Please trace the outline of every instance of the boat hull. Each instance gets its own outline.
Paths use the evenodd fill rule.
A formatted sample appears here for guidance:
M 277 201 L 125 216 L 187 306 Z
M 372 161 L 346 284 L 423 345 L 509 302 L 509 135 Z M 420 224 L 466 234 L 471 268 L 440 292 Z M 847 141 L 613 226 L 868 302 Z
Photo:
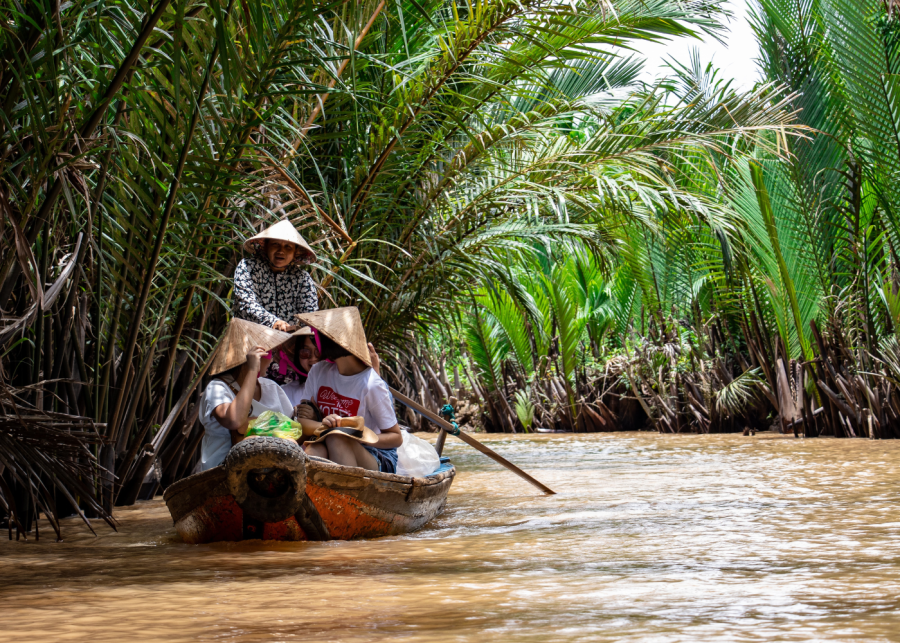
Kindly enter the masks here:
M 176 531 L 185 542 L 193 544 L 254 539 L 293 541 L 371 538 L 408 533 L 420 528 L 443 510 L 456 468 L 445 463 L 438 472 L 425 478 L 415 478 L 341 466 L 326 460 L 311 457 L 307 462 L 305 510 L 278 522 L 262 522 L 247 516 L 229 491 L 225 466 L 220 466 L 184 479 L 167 488 L 164 497 L 175 524 Z

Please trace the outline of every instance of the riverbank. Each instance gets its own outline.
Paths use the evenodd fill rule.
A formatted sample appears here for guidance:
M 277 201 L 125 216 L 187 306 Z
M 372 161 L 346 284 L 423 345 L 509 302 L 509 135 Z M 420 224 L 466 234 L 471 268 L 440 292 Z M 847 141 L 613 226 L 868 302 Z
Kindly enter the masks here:
M 662 435 L 645 433 L 479 437 L 559 492 L 547 498 L 452 438 L 446 450 L 460 468 L 444 515 L 411 536 L 357 542 L 224 544 L 192 547 L 179 543 L 160 499 L 117 510 L 118 535 L 100 523 L 96 540 L 72 519 L 65 520 L 66 543 L 0 541 L 2 624 L 8 638 L 50 640 L 133 641 L 474 641 L 487 635 L 503 641 L 576 641 L 892 640 L 900 629 L 900 524 L 893 516 L 900 491 L 900 444 L 894 441 L 773 439 L 775 435 Z

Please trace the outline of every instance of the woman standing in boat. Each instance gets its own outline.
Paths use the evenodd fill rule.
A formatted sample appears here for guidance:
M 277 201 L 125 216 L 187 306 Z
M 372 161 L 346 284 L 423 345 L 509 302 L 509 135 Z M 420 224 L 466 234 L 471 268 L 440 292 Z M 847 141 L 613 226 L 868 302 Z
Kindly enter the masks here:
M 342 465 L 390 473 L 396 473 L 397 451 L 403 441 L 393 406 L 393 399 L 387 385 L 372 368 L 372 360 L 357 307 L 346 307 L 298 315 L 299 320 L 312 326 L 321 361 L 313 366 L 306 381 L 305 395 L 316 403 L 324 417 L 321 423 L 330 428 L 336 428 L 341 417 L 363 416 L 365 425 L 377 435 L 377 441 L 370 446 L 336 430 L 327 435 L 323 441 L 307 445 L 306 450 L 309 455 L 326 458 Z M 298 416 L 313 420 L 313 410 L 308 404 L 298 408 Z
M 295 314 L 318 311 L 318 298 L 315 284 L 307 271 L 301 267 L 316 261 L 316 255 L 289 220 L 282 220 L 247 240 L 243 248 L 252 255 L 241 260 L 234 272 L 234 317 L 288 332 L 296 329 Z
M 201 398 L 200 419 L 205 431 L 201 447 L 201 470 L 205 471 L 222 463 L 231 448 L 247 431 L 250 418 L 257 417 L 266 410 L 276 411 L 291 417 L 294 409 L 284 391 L 273 381 L 261 376 L 272 362 L 271 350 L 291 338 L 289 334 L 240 319 L 232 319 L 210 368 L 210 373 L 216 377 L 208 384 Z

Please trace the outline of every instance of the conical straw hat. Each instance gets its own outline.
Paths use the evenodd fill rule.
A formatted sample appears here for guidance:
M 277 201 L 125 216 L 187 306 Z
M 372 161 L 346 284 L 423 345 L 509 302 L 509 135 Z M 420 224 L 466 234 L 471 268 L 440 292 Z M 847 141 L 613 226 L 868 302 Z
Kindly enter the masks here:
M 245 362 L 247 353 L 256 346 L 261 346 L 264 350 L 269 350 L 280 345 L 290 339 L 291 334 L 245 320 L 234 318 L 229 324 L 215 356 L 209 370 L 211 375 L 219 374 Z
M 297 314 L 296 318 L 302 322 L 308 324 L 364 362 L 367 366 L 371 366 L 366 339 L 359 311 L 356 307 L 351 306 L 308 313 Z
M 247 240 L 244 244 L 244 249 L 248 252 L 256 253 L 262 249 L 265 240 L 270 239 L 285 241 L 296 244 L 299 248 L 297 255 L 292 263 L 297 264 L 308 264 L 316 261 L 316 256 L 314 252 L 289 220 L 285 219 L 269 227 L 260 233 Z

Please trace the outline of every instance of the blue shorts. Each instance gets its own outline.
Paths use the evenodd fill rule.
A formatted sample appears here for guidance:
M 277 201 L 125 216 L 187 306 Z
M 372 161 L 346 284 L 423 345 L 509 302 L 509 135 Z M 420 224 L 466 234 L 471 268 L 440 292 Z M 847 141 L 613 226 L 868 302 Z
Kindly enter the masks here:
M 398 457 L 397 448 L 387 449 L 383 449 L 377 448 L 363 444 L 362 446 L 370 453 L 374 456 L 378 464 L 378 468 L 379 472 L 390 473 L 396 473 L 396 468 Z

